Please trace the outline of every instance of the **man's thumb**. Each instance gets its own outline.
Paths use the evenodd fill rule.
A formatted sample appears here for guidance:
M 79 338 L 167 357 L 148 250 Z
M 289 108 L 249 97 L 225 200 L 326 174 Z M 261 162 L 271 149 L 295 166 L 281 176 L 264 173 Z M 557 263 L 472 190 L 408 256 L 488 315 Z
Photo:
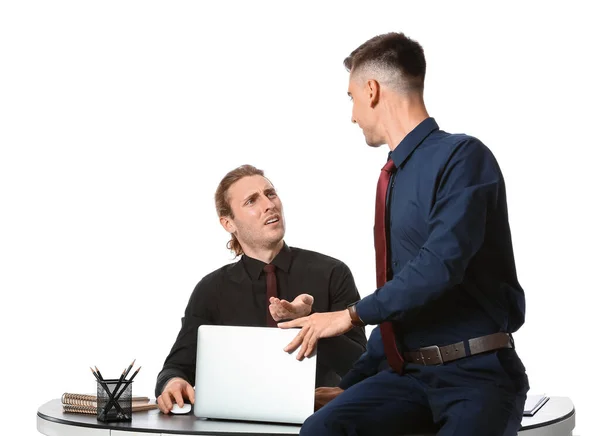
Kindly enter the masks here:
M 304 304 L 308 305 L 312 305 L 314 300 L 314 299 L 311 295 L 305 294 L 302 299 Z

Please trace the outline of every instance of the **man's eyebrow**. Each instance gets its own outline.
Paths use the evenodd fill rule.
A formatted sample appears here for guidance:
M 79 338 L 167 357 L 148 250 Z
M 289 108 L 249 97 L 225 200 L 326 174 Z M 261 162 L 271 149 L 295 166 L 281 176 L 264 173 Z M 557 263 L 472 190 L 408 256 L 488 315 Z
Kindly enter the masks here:
M 244 198 L 243 201 L 244 203 L 251 199 L 255 199 L 258 195 L 259 194 L 255 192 L 251 194 Z

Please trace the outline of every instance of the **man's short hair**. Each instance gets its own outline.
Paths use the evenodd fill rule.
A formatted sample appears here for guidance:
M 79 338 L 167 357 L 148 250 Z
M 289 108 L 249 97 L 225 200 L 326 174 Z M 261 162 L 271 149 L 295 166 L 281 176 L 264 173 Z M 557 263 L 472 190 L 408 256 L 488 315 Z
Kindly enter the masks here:
M 400 92 L 423 91 L 426 68 L 426 63 L 423 48 L 419 43 L 409 38 L 403 33 L 393 32 L 376 36 L 363 43 L 344 59 L 344 65 L 351 74 L 361 78 L 364 74 L 366 79 L 373 79 Z

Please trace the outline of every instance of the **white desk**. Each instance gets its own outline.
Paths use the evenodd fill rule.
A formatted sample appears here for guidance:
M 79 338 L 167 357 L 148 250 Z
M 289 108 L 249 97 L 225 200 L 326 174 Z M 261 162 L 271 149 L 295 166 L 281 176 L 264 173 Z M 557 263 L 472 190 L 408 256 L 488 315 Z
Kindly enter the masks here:
M 104 423 L 97 421 L 96 416 L 63 413 L 61 402 L 57 399 L 44 404 L 37 411 L 37 428 L 40 433 L 49 436 L 121 436 L 146 434 L 155 436 L 175 434 L 187 436 L 196 435 L 216 436 L 225 435 L 231 436 L 298 435 L 301 426 L 206 420 L 198 419 L 192 414 L 180 415 L 165 415 L 156 410 L 133 413 L 132 421 L 127 423 Z M 532 417 L 523 418 L 520 436 L 571 436 L 575 425 L 575 412 L 573 404 L 568 397 L 553 397 Z

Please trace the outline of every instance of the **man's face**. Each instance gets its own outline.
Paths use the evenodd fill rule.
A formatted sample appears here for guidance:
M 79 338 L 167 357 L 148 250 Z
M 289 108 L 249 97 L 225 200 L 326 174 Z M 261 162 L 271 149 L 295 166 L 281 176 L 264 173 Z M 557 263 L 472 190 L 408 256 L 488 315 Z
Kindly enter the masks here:
M 251 249 L 262 248 L 269 248 L 277 244 L 283 239 L 285 232 L 285 223 L 281 201 L 271 183 L 265 178 L 259 175 L 244 177 L 236 182 L 229 188 L 228 197 L 232 211 L 233 217 L 221 217 L 221 222 L 226 230 L 234 234 L 243 246 L 245 245 Z
M 385 140 L 378 130 L 379 125 L 374 103 L 379 95 L 374 95 L 379 92 L 378 85 L 373 89 L 373 81 L 358 81 L 351 73 L 349 82 L 348 93 L 352 100 L 353 104 L 351 121 L 359 125 L 363 132 L 367 144 L 373 147 L 377 147 L 385 143 Z

